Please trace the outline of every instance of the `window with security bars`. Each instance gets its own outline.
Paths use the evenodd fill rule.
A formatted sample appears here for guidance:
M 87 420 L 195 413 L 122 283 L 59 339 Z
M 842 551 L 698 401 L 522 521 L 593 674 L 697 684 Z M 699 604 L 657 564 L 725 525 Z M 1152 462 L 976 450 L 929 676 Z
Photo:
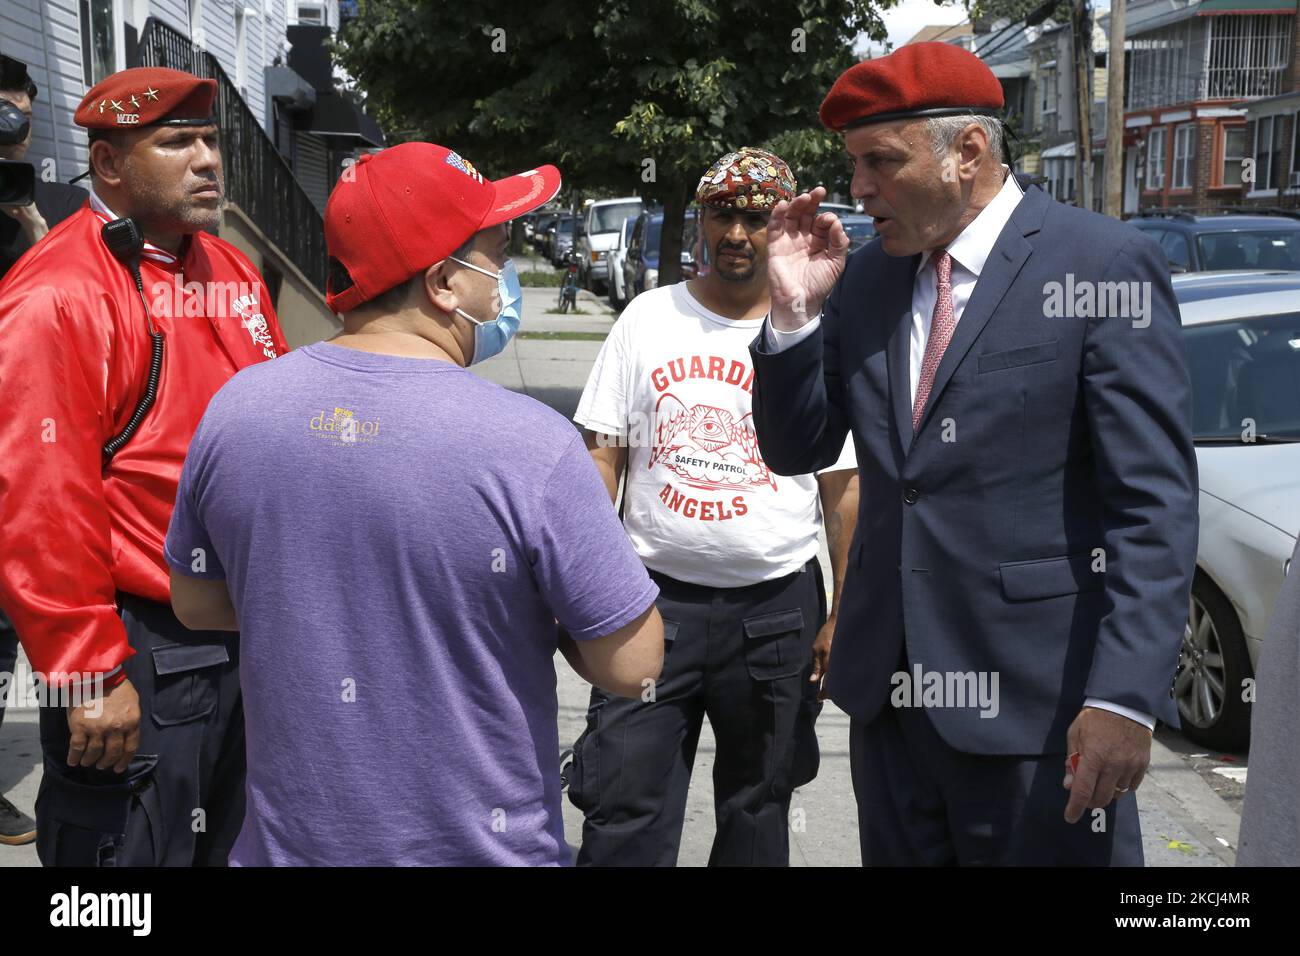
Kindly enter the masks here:
M 1205 77 L 1204 98 L 1261 97 L 1279 94 L 1291 53 L 1292 15 L 1206 16 L 1209 52 Z
M 1128 109 L 1134 109 L 1174 105 L 1200 98 L 1207 29 L 1204 22 L 1207 18 L 1193 18 L 1133 36 L 1127 41 L 1130 75 L 1128 86 Z
M 1170 106 L 1202 99 L 1259 97 L 1279 94 L 1290 57 L 1293 15 L 1252 14 L 1246 15 L 1194 17 L 1134 36 L 1128 41 L 1130 69 L 1127 109 Z

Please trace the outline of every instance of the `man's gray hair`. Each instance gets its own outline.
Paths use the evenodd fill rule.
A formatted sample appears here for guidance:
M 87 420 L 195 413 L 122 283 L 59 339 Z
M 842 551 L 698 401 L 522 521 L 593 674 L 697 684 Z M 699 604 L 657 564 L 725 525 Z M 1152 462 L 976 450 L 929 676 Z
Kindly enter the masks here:
M 992 116 L 971 114 L 929 117 L 925 125 L 931 140 L 932 148 L 937 159 L 944 160 L 955 138 L 971 123 L 977 123 L 986 133 L 991 157 L 998 163 L 1003 163 L 1003 131 L 1000 119 Z

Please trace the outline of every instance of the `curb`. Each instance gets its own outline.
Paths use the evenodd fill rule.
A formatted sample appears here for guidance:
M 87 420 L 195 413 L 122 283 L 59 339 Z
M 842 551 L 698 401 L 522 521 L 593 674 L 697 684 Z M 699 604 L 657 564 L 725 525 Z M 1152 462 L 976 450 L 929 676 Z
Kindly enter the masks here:
M 1240 817 L 1195 770 L 1188 766 L 1181 756 L 1157 740 L 1152 740 L 1151 759 L 1143 784 L 1157 787 L 1166 798 L 1183 810 L 1188 827 L 1207 849 L 1228 866 L 1235 865 Z

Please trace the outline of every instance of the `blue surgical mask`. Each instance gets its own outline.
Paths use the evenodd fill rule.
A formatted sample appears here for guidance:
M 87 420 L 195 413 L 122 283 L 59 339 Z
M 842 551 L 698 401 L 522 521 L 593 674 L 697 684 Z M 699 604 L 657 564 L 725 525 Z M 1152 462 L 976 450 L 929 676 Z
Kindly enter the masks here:
M 470 365 L 476 364 L 502 352 L 519 328 L 522 294 L 519 279 L 512 260 L 507 260 L 499 273 L 494 273 L 455 257 L 448 257 L 460 264 L 497 280 L 501 307 L 496 317 L 489 321 L 479 321 L 458 308 L 455 312 L 475 325 L 474 352 Z

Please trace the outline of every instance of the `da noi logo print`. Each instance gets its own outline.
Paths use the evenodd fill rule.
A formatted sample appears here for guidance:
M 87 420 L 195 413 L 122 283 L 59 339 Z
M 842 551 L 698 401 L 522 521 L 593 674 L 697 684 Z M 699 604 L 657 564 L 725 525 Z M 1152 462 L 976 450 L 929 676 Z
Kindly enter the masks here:
M 364 420 L 358 417 L 353 410 L 335 406 L 332 416 L 323 410 L 310 420 L 310 430 L 315 436 L 344 446 L 374 443 L 380 429 L 380 419 Z

